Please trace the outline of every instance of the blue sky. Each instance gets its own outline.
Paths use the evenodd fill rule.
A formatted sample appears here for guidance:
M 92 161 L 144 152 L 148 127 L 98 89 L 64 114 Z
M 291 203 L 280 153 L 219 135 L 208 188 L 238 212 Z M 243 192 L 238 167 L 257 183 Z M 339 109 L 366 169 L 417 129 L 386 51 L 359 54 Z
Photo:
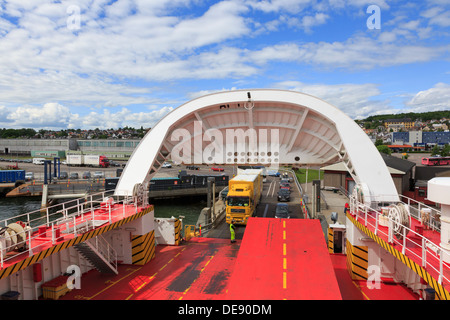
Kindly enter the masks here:
M 227 90 L 257 88 L 277 88 L 309 93 L 330 102 L 355 119 L 375 114 L 450 110 L 450 2 L 445 0 L 406 1 L 372 0 L 239 0 L 217 1 L 195 0 L 133 0 L 12 1 L 0 0 L 0 127 L 19 128 L 23 127 L 59 129 L 86 128 L 151 127 L 169 111 L 194 98 L 208 93 Z M 380 29 L 369 29 L 367 23 L 374 12 L 366 12 L 371 4 L 380 9 Z

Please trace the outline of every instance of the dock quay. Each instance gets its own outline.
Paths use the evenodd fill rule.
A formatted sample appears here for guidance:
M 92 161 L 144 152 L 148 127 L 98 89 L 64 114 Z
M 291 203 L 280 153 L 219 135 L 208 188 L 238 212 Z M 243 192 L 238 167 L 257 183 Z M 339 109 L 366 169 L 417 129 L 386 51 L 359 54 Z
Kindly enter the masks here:
M 81 197 L 80 195 L 99 192 L 105 190 L 104 179 L 99 179 L 92 181 L 57 181 L 47 185 L 48 195 L 48 199 L 65 198 L 72 198 Z M 6 194 L 6 197 L 14 197 L 37 196 L 43 196 L 44 183 L 34 182 L 27 182 L 15 188 Z

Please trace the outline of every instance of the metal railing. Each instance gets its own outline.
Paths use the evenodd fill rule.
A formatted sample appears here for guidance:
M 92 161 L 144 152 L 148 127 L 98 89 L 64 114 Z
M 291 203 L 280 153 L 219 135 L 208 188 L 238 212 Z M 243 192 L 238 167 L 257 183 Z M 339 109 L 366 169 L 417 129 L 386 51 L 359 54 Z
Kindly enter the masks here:
M 97 252 L 95 253 L 99 254 L 104 257 L 109 264 L 112 265 L 115 270 L 117 270 L 117 253 L 114 249 L 102 235 L 99 235 L 89 241 L 90 244 L 93 245 Z
M 138 209 L 136 197 L 128 195 L 114 195 L 114 190 L 109 190 L 69 201 L 52 206 L 18 215 L 10 218 L 4 219 L 0 221 L 0 233 L 4 233 L 0 236 L 0 267 L 3 268 L 6 261 L 28 253 L 28 256 L 32 256 L 34 252 L 46 248 L 55 244 L 59 238 L 66 235 L 70 235 L 74 237 L 94 229 L 103 223 L 107 222 L 111 223 L 114 218 L 123 218 L 126 214 L 126 209 L 133 205 L 136 213 Z M 6 229 L 13 223 L 19 224 L 23 226 L 23 231 L 15 233 L 17 237 L 25 241 L 13 243 Z M 147 199 L 148 193 L 147 191 L 142 198 Z M 146 206 L 146 200 L 143 205 Z
M 189 241 L 191 237 L 196 236 L 197 232 L 196 231 L 196 226 L 194 225 L 185 225 L 184 228 L 184 236 L 186 241 Z
M 408 205 L 411 216 L 422 222 L 424 225 L 429 227 L 436 231 L 440 232 L 440 228 L 441 226 L 440 221 L 440 217 L 441 213 L 438 209 L 417 201 L 406 196 L 399 194 L 401 200 Z
M 352 195 L 350 198 L 350 212 L 355 215 L 355 219 L 373 231 L 375 235 L 379 236 L 386 239 L 388 243 L 399 246 L 403 254 L 415 260 L 431 274 L 437 278 L 439 284 L 445 283 L 450 283 L 449 274 L 449 266 L 443 261 L 450 261 L 450 251 L 447 250 L 423 236 L 423 234 L 411 229 L 409 226 L 402 225 L 401 233 L 394 234 L 394 226 L 399 223 L 390 218 L 385 214 L 359 201 Z M 420 221 L 423 217 L 423 209 L 434 210 L 434 214 L 438 216 L 440 213 L 437 209 L 427 206 L 412 199 L 405 197 L 407 201 L 406 205 L 410 213 L 409 219 L 414 218 Z
M 348 192 L 344 187 L 340 186 L 338 187 L 340 188 L 338 188 L 340 192 L 348 198 L 350 197 L 348 196 L 350 196 Z
M 98 192 L 104 188 L 104 179 L 101 181 L 95 180 L 80 180 L 76 182 L 69 182 L 52 184 L 48 184 L 48 190 L 54 193 L 60 194 L 65 193 L 88 192 L 86 193 L 94 192 Z M 29 184 L 27 185 L 22 185 L 18 190 L 18 194 L 25 194 L 32 193 L 30 194 L 38 193 L 42 192 L 43 188 L 43 184 Z
M 305 216 L 307 219 L 311 217 L 308 206 L 306 206 L 305 197 L 305 195 L 307 199 L 307 194 L 305 194 L 303 190 L 299 181 L 295 173 L 292 169 L 280 169 L 280 171 L 284 171 L 292 174 L 294 182 L 298 188 L 300 195 L 302 199 L 302 211 L 304 212 Z
M 149 189 L 150 193 L 152 191 L 169 191 L 173 190 L 194 189 L 207 189 L 207 185 L 205 184 L 192 184 L 186 183 L 188 184 L 180 184 L 160 185 L 150 185 Z M 216 187 L 228 186 L 228 181 L 219 181 L 215 183 Z

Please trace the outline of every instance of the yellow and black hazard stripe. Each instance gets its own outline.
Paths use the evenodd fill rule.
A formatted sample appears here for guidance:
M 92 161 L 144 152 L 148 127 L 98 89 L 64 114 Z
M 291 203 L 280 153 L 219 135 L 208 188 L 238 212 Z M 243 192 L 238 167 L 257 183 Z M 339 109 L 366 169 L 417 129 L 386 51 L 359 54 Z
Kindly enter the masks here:
M 376 235 L 370 230 L 365 226 L 356 220 L 352 215 L 348 213 L 347 218 L 356 226 L 362 231 L 364 232 L 387 251 L 420 276 L 423 279 L 428 283 L 428 285 L 434 289 L 436 293 L 436 298 L 440 300 L 450 300 L 450 295 L 448 291 L 442 285 L 438 283 L 438 280 L 428 273 L 425 268 L 421 266 L 399 251 L 392 246 L 387 242 L 382 239 Z
M 333 253 L 334 251 L 334 230 L 332 228 L 328 228 L 328 249 L 329 253 Z
M 346 245 L 347 249 L 347 268 L 353 280 L 367 280 L 368 276 L 368 271 L 367 273 L 368 265 L 368 250 L 367 246 L 353 246 L 348 240 Z
M 176 219 L 174 223 L 175 235 L 175 245 L 179 245 L 181 244 L 182 236 L 181 232 L 182 230 L 181 225 L 181 221 L 178 219 Z
M 155 257 L 155 232 L 154 230 L 144 235 L 138 235 L 132 237 L 132 264 L 137 265 L 144 265 Z
M 127 223 L 142 217 L 146 214 L 153 211 L 153 206 L 149 206 L 149 207 L 140 212 L 116 222 L 103 227 L 98 228 L 69 240 L 65 241 L 61 243 L 39 252 L 23 260 L 1 270 L 0 271 L 0 280 L 5 278 L 9 276 L 18 271 L 22 270 L 35 263 L 38 262 L 51 255 L 58 252 L 90 239 L 107 232 L 120 226 Z

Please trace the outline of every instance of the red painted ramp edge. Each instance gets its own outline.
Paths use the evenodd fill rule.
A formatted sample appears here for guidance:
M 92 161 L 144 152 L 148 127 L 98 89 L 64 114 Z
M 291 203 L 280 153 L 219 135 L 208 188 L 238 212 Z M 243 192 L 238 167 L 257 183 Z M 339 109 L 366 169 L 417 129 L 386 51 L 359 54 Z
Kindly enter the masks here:
M 262 218 L 250 218 L 241 245 L 236 262 L 235 268 L 230 278 L 226 299 L 235 300 L 280 300 L 284 299 L 307 300 L 342 300 L 341 294 L 319 220 Z

